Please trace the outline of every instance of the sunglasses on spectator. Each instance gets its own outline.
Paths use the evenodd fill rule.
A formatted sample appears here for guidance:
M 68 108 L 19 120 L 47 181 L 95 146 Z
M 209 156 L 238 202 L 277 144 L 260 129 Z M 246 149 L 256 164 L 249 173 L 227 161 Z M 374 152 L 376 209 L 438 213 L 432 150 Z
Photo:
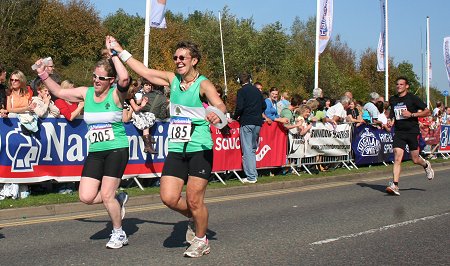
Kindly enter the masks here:
M 185 61 L 183 60 L 188 59 L 192 57 L 186 57 L 182 55 L 178 56 L 173 56 L 173 60 L 176 61 L 177 61 L 178 58 L 180 61 Z
M 10 81 L 13 82 L 20 82 L 20 79 L 15 79 L 11 78 Z
M 114 77 L 102 76 L 98 76 L 97 74 L 93 73 L 93 79 L 95 80 L 97 79 L 103 81 L 111 79 L 114 79 Z

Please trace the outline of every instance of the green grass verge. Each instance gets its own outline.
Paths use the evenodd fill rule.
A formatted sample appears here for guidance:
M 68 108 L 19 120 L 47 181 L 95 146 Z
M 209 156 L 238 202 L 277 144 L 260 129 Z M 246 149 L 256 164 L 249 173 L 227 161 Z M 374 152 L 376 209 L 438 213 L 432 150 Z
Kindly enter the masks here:
M 0 209 L 18 208 L 68 203 L 79 201 L 77 192 L 70 194 L 65 194 L 51 193 L 39 195 L 31 195 L 24 199 L 5 199 L 0 202 Z M 278 175 L 273 176 L 269 175 L 262 176 L 258 178 L 258 184 L 269 183 L 283 181 L 288 181 L 311 178 L 318 178 L 330 176 L 339 176 L 387 169 L 391 169 L 392 166 L 376 165 L 378 166 L 366 166 L 355 169 L 349 170 L 345 168 L 332 169 L 328 171 L 322 172 L 316 175 L 310 175 L 304 172 L 302 172 L 300 176 L 294 174 Z M 136 186 L 137 187 L 133 187 L 122 189 L 125 191 L 132 197 L 155 194 L 159 194 L 159 187 L 147 187 L 143 190 Z M 220 182 L 215 180 L 210 182 L 207 189 L 215 189 L 229 187 L 242 186 L 243 184 L 236 178 L 224 181 L 226 182 L 226 187 Z M 414 164 L 410 161 L 402 163 L 402 167 L 412 167 Z M 432 162 L 441 162 L 446 161 L 443 159 L 437 159 Z

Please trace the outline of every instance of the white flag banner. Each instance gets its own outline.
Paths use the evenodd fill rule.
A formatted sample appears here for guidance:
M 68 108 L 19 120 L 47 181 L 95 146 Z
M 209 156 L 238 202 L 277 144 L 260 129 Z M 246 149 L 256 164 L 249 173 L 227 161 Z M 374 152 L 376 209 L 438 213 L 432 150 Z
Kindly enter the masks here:
M 166 28 L 165 12 L 166 4 L 166 0 L 151 0 L 150 22 L 150 27 L 159 28 Z
M 377 71 L 385 71 L 385 23 L 386 13 L 385 4 L 385 0 L 380 0 L 381 14 L 381 29 L 377 50 Z
M 445 37 L 444 39 L 443 48 L 444 57 L 446 72 L 447 70 L 447 75 L 449 84 L 450 86 L 450 37 Z
M 331 37 L 332 30 L 333 16 L 333 0 L 320 0 L 320 24 L 319 33 L 319 55 L 323 52 L 327 45 Z

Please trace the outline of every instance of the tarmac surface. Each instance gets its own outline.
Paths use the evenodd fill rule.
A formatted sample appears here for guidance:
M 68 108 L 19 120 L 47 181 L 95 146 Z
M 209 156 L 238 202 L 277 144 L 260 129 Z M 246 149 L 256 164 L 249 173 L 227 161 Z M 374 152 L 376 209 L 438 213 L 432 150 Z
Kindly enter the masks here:
M 329 182 L 344 181 L 349 181 L 362 178 L 379 177 L 385 176 L 388 181 L 392 174 L 392 165 L 388 165 L 385 169 L 377 170 L 373 170 L 366 166 L 367 172 L 353 173 L 351 170 L 346 174 L 334 176 L 320 177 L 320 175 L 305 179 L 284 181 L 282 179 L 278 182 L 249 184 L 238 186 L 218 188 L 207 189 L 206 194 L 206 199 L 210 198 L 235 195 L 258 192 L 293 188 L 316 184 L 321 184 Z M 74 203 L 56 204 L 31 207 L 17 208 L 0 210 L 0 221 L 10 221 L 37 218 L 40 217 L 52 217 L 64 215 L 73 215 L 97 212 L 105 209 L 102 204 L 90 205 L 79 202 Z M 130 197 L 126 207 L 128 208 L 143 206 L 151 204 L 161 203 L 159 194 Z M 421 167 L 415 165 L 402 168 L 401 176 L 420 173 L 424 173 Z M 432 163 L 433 169 L 436 171 L 450 169 L 450 162 Z

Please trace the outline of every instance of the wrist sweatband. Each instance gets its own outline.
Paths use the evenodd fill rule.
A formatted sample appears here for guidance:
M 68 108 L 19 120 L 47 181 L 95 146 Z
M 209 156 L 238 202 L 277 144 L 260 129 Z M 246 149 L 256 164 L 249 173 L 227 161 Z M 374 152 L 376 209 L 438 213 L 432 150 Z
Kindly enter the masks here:
M 45 71 L 41 73 L 38 73 L 39 78 L 43 81 L 47 79 L 49 76 L 48 72 L 45 72 Z
M 125 63 L 128 59 L 132 57 L 132 56 L 128 51 L 124 50 L 123 51 L 119 53 L 119 57 L 121 60 L 121 61 Z

